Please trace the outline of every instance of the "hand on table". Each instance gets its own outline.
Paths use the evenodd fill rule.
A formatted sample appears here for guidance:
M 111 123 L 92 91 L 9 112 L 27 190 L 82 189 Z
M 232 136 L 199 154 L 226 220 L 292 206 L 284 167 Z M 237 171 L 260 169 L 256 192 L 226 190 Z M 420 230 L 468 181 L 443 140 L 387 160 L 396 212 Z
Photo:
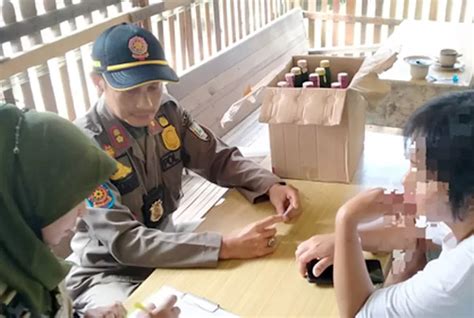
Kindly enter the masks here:
M 334 250 L 335 242 L 334 233 L 327 234 L 315 235 L 298 245 L 295 253 L 296 261 L 300 274 L 304 277 L 307 275 L 306 268 L 307 263 L 314 259 L 318 259 L 319 261 L 313 269 L 313 272 L 316 277 L 320 275 L 327 267 L 333 264 Z
M 273 225 L 283 221 L 283 216 L 279 215 L 273 215 L 251 224 L 240 230 L 234 234 L 227 235 L 223 237 L 221 248 L 219 255 L 219 259 L 244 259 L 260 257 L 272 253 L 276 248 L 276 241 L 275 236 L 277 231 Z
M 175 318 L 179 317 L 180 311 L 179 307 L 174 306 L 177 301 L 177 297 L 174 295 L 170 295 L 161 305 L 157 306 L 155 304 L 151 303 L 146 306 L 147 312 L 142 311 L 138 316 L 140 318 Z
M 297 216 L 301 214 L 299 193 L 297 189 L 289 185 L 274 184 L 268 191 L 268 195 L 272 204 L 275 208 L 278 215 L 283 215 L 283 221 L 286 222 L 296 218 Z M 288 211 L 287 215 L 284 213 Z

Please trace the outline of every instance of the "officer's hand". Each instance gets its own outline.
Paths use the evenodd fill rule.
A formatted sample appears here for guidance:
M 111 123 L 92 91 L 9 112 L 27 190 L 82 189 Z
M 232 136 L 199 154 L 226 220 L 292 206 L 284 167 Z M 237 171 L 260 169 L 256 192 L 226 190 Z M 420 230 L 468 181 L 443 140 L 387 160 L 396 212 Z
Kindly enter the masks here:
M 259 257 L 272 253 L 276 248 L 276 243 L 275 236 L 277 231 L 273 225 L 283 221 L 283 217 L 280 215 L 273 215 L 251 224 L 234 234 L 231 234 L 223 237 L 221 248 L 219 255 L 219 259 L 245 259 Z
M 176 304 L 177 298 L 175 295 L 170 295 L 163 304 L 156 306 L 155 304 L 151 303 L 146 306 L 148 313 L 142 312 L 137 316 L 140 318 L 177 318 L 180 313 L 180 309 L 174 305 Z
M 318 276 L 329 266 L 333 264 L 335 242 L 334 233 L 328 234 L 316 235 L 303 242 L 299 244 L 295 253 L 296 261 L 299 271 L 302 276 L 306 276 L 306 264 L 314 259 L 319 259 L 319 261 L 313 270 L 314 275 Z
M 283 220 L 286 222 L 297 217 L 297 216 L 301 214 L 300 205 L 299 194 L 297 189 L 289 185 L 274 184 L 269 190 L 268 193 L 271 202 L 279 215 L 284 215 Z M 284 213 L 288 211 L 287 215 Z
M 99 307 L 87 310 L 84 315 L 84 318 L 121 318 L 126 317 L 127 313 L 126 309 L 123 306 L 120 302 L 116 302 L 114 305 Z

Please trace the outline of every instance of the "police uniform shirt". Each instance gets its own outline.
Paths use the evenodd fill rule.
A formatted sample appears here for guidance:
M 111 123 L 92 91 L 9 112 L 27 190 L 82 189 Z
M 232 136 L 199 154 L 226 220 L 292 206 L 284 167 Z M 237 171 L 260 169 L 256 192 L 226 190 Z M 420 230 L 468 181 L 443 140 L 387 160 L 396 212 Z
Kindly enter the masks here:
M 70 259 L 79 265 L 72 270 L 67 280 L 73 299 L 94 284 L 120 280 L 141 282 L 157 267 L 213 267 L 217 265 L 222 236 L 217 233 L 184 233 L 163 231 L 172 221 L 168 216 L 176 210 L 180 199 L 183 168 L 188 168 L 212 182 L 225 187 L 235 187 L 251 202 L 264 197 L 271 186 L 283 181 L 251 160 L 244 158 L 236 147 L 228 147 L 210 131 L 196 123 L 177 103 L 171 96 L 164 94 L 161 106 L 153 122 L 145 129 L 130 129 L 111 114 L 102 98 L 77 124 L 106 151 L 120 163 L 120 167 L 107 183 L 99 187 L 88 200 L 90 207 L 89 212 L 79 224 L 71 245 L 74 253 Z

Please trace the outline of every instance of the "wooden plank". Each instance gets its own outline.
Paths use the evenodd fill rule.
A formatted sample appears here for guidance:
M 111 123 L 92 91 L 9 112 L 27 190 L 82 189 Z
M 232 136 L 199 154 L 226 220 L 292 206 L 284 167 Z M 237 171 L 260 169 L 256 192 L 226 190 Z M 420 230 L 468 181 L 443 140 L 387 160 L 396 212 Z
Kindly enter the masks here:
M 210 57 L 213 53 L 212 38 L 212 28 L 210 10 L 210 6 L 209 2 L 205 2 L 205 9 L 206 29 L 207 37 L 208 51 Z
M 262 0 L 257 0 L 258 6 L 258 22 L 259 28 L 262 28 L 264 24 L 264 16 L 263 9 Z
M 268 11 L 269 17 L 269 21 L 273 21 L 275 19 L 274 4 L 273 0 L 269 0 L 270 4 L 269 5 L 269 13 Z
M 76 30 L 77 28 L 77 26 L 75 18 L 70 18 L 72 19 L 68 19 L 68 22 L 71 28 L 71 30 Z M 67 7 L 71 7 L 73 4 L 72 0 L 64 0 L 64 6 Z
M 403 19 L 407 19 L 408 18 L 409 8 L 409 0 L 404 0 L 403 5 Z
M 73 32 L 67 36 L 63 36 L 48 43 L 36 46 L 24 53 L 14 55 L 8 60 L 0 62 L 0 79 L 4 79 L 8 77 L 23 71 L 26 68 L 38 65 L 52 58 L 64 55 L 65 53 L 85 44 L 95 40 L 103 31 L 114 25 L 126 22 L 136 22 L 135 17 L 142 17 L 144 13 L 148 14 L 154 12 L 158 7 L 162 7 L 162 3 L 155 5 L 151 5 L 146 8 L 136 10 L 138 11 L 124 13 L 116 17 L 110 18 L 95 24 L 85 27 L 78 31 Z
M 236 30 L 237 32 L 236 24 L 235 5 L 235 1 L 231 1 L 230 4 L 230 5 L 231 25 L 230 30 L 232 37 L 232 42 L 230 43 L 235 43 L 236 41 Z
M 242 39 L 244 37 L 243 35 L 243 31 L 242 26 L 243 28 L 243 22 L 242 18 L 243 14 L 241 5 L 242 1 L 235 1 L 235 4 L 237 12 L 237 17 L 238 29 L 239 33 L 238 35 L 238 39 Z
M 70 80 L 67 67 L 65 55 L 59 58 L 58 65 L 58 70 L 61 81 L 62 90 L 64 97 L 64 101 L 66 108 L 67 118 L 72 121 L 76 118 L 75 114 L 74 105 L 70 84 Z M 44 7 L 46 12 L 51 12 L 57 9 L 56 4 L 56 0 L 43 0 Z M 52 32 L 55 37 L 59 37 L 61 34 L 61 30 L 59 24 L 55 25 L 50 28 Z
M 309 47 L 312 48 L 316 46 L 316 35 L 315 28 L 316 20 L 314 19 L 308 19 L 308 35 Z
M 193 27 L 191 11 L 191 7 L 190 6 L 185 9 L 185 21 L 186 43 L 186 49 L 188 56 L 188 58 L 189 66 L 193 66 L 195 63 L 195 58 L 194 60 L 195 55 L 194 48 L 194 42 Z
M 251 31 L 250 28 L 250 5 L 249 0 L 245 0 L 244 4 L 245 20 L 245 33 L 246 37 Z
M 23 99 L 25 106 L 31 109 L 35 109 L 35 106 L 33 94 L 30 81 L 28 80 L 21 84 L 20 87 L 22 93 Z M 28 77 L 27 73 L 26 71 L 23 75 Z
M 435 21 L 437 20 L 438 6 L 438 0 L 431 0 L 430 5 L 429 16 L 429 20 Z
M 380 25 L 375 25 L 374 28 L 374 39 L 373 43 L 380 43 L 381 41 L 381 30 L 382 26 Z M 376 0 L 375 5 L 376 3 L 375 12 L 375 17 L 382 17 L 383 5 L 384 0 Z
M 262 0 L 264 1 L 264 21 L 265 25 L 267 25 L 269 21 L 269 17 L 268 2 L 266 0 Z
M 345 39 L 345 44 L 348 45 L 353 45 L 354 43 L 354 23 L 350 22 L 346 22 Z M 354 16 L 355 14 L 355 8 L 356 8 L 355 4 L 355 0 L 347 0 L 346 14 L 350 16 Z
M 78 72 L 82 89 L 82 95 L 84 103 L 85 108 L 86 110 L 90 109 L 91 105 L 90 97 L 89 97 L 87 85 L 87 81 L 82 55 L 82 51 L 79 47 L 79 49 L 75 51 L 77 55 L 76 61 L 76 65 Z
M 453 19 L 451 19 L 452 14 L 453 0 L 447 0 L 446 6 L 445 17 L 445 21 L 449 22 Z
M 332 41 L 332 45 L 334 46 L 338 46 L 339 34 L 339 22 L 337 22 L 333 21 L 333 32 L 332 37 L 333 35 Z M 340 0 L 333 0 L 333 13 L 335 14 L 339 14 L 340 10 Z
M 19 0 L 19 3 L 20 9 L 23 19 L 27 19 L 32 18 L 37 16 L 37 11 L 35 2 L 28 0 Z M 42 42 L 41 34 L 37 28 L 33 29 L 38 31 L 29 30 L 31 31 L 28 33 L 28 37 L 32 46 L 33 45 L 41 44 Z M 0 33 L 0 38 L 4 38 L 3 37 Z M 9 26 L 12 27 L 12 25 Z M 19 38 L 19 36 L 16 37 Z
M 360 43 L 363 45 L 367 43 L 367 23 L 363 22 L 360 25 Z M 362 16 L 365 17 L 367 16 L 368 8 L 368 0 L 362 0 Z
M 84 0 L 80 3 L 70 5 L 62 9 L 52 11 L 41 15 L 37 15 L 35 4 L 35 2 L 30 0 L 22 0 L 20 3 L 20 7 L 27 15 L 22 14 L 24 20 L 15 23 L 0 27 L 0 37 L 4 43 L 19 38 L 22 36 L 30 35 L 36 33 L 40 30 L 57 25 L 62 22 L 67 21 L 102 8 L 105 6 L 112 5 L 120 2 L 122 0 L 103 0 L 99 1 L 93 0 Z M 51 8 L 51 3 L 47 3 L 48 7 Z
M 415 19 L 417 20 L 421 20 L 422 16 L 423 2 L 423 0 L 416 0 L 415 13 Z
M 181 11 L 178 15 L 179 19 L 178 20 L 180 35 L 180 42 L 181 62 L 181 69 L 183 70 L 187 68 L 187 55 L 189 55 L 189 51 L 187 54 L 187 48 L 186 41 L 187 43 L 186 34 L 186 24 L 185 11 Z
M 57 0 L 43 0 L 43 3 L 46 14 L 47 13 L 53 12 L 57 10 L 56 1 Z M 50 27 L 51 31 L 55 37 L 59 36 L 61 33 L 59 24 L 55 24 Z
M 316 35 L 315 32 L 316 27 L 315 23 L 315 19 L 308 19 L 308 32 L 309 46 L 310 48 L 314 48 L 316 46 L 315 35 Z M 315 2 L 312 1 L 308 11 L 312 12 L 316 12 L 316 6 Z
M 461 22 L 461 23 L 465 22 L 467 10 L 467 0 L 462 0 L 460 12 L 460 15 L 459 22 Z
M 64 94 L 67 112 L 68 119 L 72 121 L 76 120 L 76 113 L 74 108 L 74 104 L 72 94 L 72 90 L 71 90 L 69 73 L 67 67 L 66 61 L 64 58 L 59 64 L 59 72 L 61 80 L 61 82 Z
M 389 13 L 389 17 L 393 19 L 396 17 L 397 1 L 398 0 L 390 0 L 390 6 Z M 388 29 L 388 35 L 390 36 L 394 31 L 394 27 L 392 24 Z
M 163 6 L 163 11 L 169 11 L 173 10 L 177 8 L 189 6 L 192 3 L 196 1 L 197 0 L 174 0 L 170 1 L 163 1 L 164 7 Z
M 48 64 L 42 64 L 36 68 L 38 74 L 38 81 L 45 109 L 45 110 L 53 112 L 58 113 L 57 105 L 53 89 Z M 37 16 L 36 3 L 28 0 L 20 0 L 19 2 L 21 14 L 24 19 L 28 19 Z M 37 45 L 42 44 L 42 39 L 41 34 L 38 30 L 28 35 L 31 45 Z
M 38 76 L 38 80 L 44 104 L 45 110 L 51 112 L 58 113 L 55 97 L 51 80 L 48 70 L 49 69 L 46 69 L 43 75 Z M 38 68 L 42 68 L 44 67 L 40 67 Z
M 397 26 L 403 21 L 398 19 L 383 18 L 375 17 L 371 17 L 351 16 L 339 14 L 332 14 L 328 13 L 326 14 L 318 12 L 311 13 L 307 11 L 304 15 L 305 19 L 306 18 L 326 20 L 326 21 L 330 20 L 338 22 L 350 23 L 353 24 L 358 23 L 362 23 L 378 25 L 392 25 Z
M 3 99 L 4 99 L 6 103 L 11 103 L 9 104 L 15 105 L 17 104 L 16 99 L 14 96 L 13 91 L 13 89 L 9 88 L 1 92 L 0 96 L 0 100 L 1 100 L 1 96 L 3 93 Z
M 197 35 L 199 50 L 199 59 L 200 61 L 204 60 L 204 52 L 203 33 L 202 25 L 201 10 L 201 4 L 196 4 L 195 8 L 196 12 L 196 27 Z
M 177 67 L 176 45 L 176 40 L 175 23 L 175 19 L 176 21 L 175 15 L 172 15 L 168 17 L 168 21 L 170 37 L 170 48 L 171 54 L 170 63 L 173 69 L 176 69 Z
M 32 95 L 31 84 L 29 81 L 29 77 L 27 72 L 23 72 L 17 77 L 23 79 L 20 87 L 25 105 L 29 108 L 35 109 L 34 101 Z M 6 25 L 15 23 L 17 21 L 15 9 L 11 1 L 4 1 L 2 9 L 2 15 L 4 22 Z M 10 41 L 11 48 L 14 53 L 21 52 L 23 48 L 20 38 Z M 11 88 L 4 91 L 4 96 L 6 100 L 10 102 L 15 103 L 15 98 L 13 92 Z M 12 84 L 9 78 L 4 78 L 5 83 L 9 88 Z M 0 50 L 1 48 L 1 43 L 3 40 L 0 43 Z M 3 56 L 3 49 L 2 54 Z
M 17 21 L 16 12 L 14 7 L 11 1 L 4 1 L 3 4 L 2 11 L 2 15 L 4 22 L 7 26 L 15 24 Z M 18 52 L 23 50 L 22 45 L 20 38 L 21 37 L 17 37 L 11 40 L 10 41 L 10 42 L 13 52 Z M 0 36 L 0 44 L 8 41 L 7 37 Z
M 222 47 L 221 40 L 221 34 L 220 17 L 219 4 L 219 0 L 213 0 L 214 16 L 215 35 L 216 37 L 216 45 L 217 51 L 220 51 Z
M 326 21 L 321 21 L 321 47 L 326 47 L 327 45 L 327 32 L 328 30 Z M 326 13 L 328 12 L 328 0 L 322 0 L 321 3 L 321 12 Z M 314 2 L 310 2 L 313 3 L 314 5 Z
M 229 29 L 228 13 L 227 6 L 227 1 L 229 0 L 222 0 L 223 2 L 223 15 L 224 33 L 224 39 L 225 47 L 229 46 L 230 42 Z
M 163 19 L 163 18 L 164 17 L 160 16 L 157 22 L 157 31 L 158 39 L 164 48 L 165 44 L 164 25 Z
M 257 24 L 258 18 L 257 11 L 257 7 L 256 2 L 259 0 L 251 0 L 252 2 L 252 22 L 253 20 L 252 32 L 254 32 L 258 29 Z

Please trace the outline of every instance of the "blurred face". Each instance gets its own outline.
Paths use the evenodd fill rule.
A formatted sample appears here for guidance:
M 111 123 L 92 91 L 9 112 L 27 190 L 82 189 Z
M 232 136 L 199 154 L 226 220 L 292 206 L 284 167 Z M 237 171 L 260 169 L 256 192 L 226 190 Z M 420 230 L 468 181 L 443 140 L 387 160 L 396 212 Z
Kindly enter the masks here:
M 146 127 L 154 118 L 159 109 L 163 90 L 163 84 L 160 82 L 149 83 L 139 87 L 124 91 L 118 91 L 111 88 L 106 82 L 102 76 L 93 73 L 92 78 L 96 86 L 104 95 L 107 107 L 116 117 L 134 127 Z
M 84 201 L 82 202 L 60 218 L 55 221 L 42 229 L 43 242 L 50 246 L 55 246 L 59 244 L 64 237 L 68 236 L 69 232 L 74 231 L 77 219 L 81 217 L 85 214 L 86 210 L 86 206 Z
M 436 175 L 426 170 L 426 150 L 424 144 L 424 140 L 420 138 L 410 146 L 409 151 L 410 167 L 403 180 L 404 192 L 404 199 L 406 203 L 412 203 L 417 205 L 417 215 L 422 215 L 426 216 L 428 221 L 452 221 L 451 209 L 449 204 L 448 187 L 448 183 L 436 181 Z

